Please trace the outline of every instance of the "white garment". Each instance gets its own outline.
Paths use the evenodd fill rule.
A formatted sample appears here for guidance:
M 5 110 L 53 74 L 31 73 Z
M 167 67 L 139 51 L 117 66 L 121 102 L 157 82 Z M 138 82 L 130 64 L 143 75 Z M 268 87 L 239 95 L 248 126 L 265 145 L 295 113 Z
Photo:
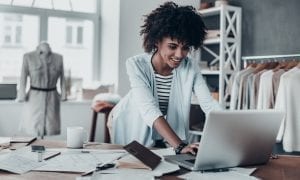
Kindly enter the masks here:
M 282 141 L 283 149 L 288 152 L 296 151 L 300 151 L 300 110 L 299 112 L 300 102 L 299 90 L 300 88 L 300 69 L 296 67 L 285 73 L 281 75 L 280 82 L 278 90 L 278 93 L 276 97 L 275 109 L 282 110 L 286 112 L 284 120 L 283 120 L 277 137 L 277 141 Z
M 231 91 L 230 108 L 232 110 L 238 109 L 238 99 L 240 98 L 239 96 L 240 80 L 243 74 L 246 74 L 250 72 L 248 71 L 253 71 L 253 68 L 251 67 L 249 67 L 245 69 L 240 71 L 236 74 L 234 79 L 233 82 L 232 88 Z
M 270 104 L 274 104 L 273 100 L 273 92 L 272 87 L 273 89 L 272 82 L 273 70 L 268 70 L 261 75 L 260 80 L 258 95 L 257 108 L 258 109 L 265 109 L 274 108 L 270 106 L 272 105 Z
M 249 76 L 254 72 L 255 68 L 248 68 L 249 70 L 245 73 L 241 75 L 240 80 L 239 94 L 238 105 L 238 109 L 248 109 L 248 106 L 245 104 L 248 102 L 246 102 L 248 98 L 247 99 L 248 94 L 247 89 L 248 91 L 248 86 L 247 82 L 248 76 Z

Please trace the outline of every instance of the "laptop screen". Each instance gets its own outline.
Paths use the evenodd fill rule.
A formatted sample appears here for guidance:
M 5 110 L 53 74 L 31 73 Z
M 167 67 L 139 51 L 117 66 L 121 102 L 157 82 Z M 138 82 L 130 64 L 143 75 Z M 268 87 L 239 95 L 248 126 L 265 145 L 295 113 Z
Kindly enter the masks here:
M 10 84 L 0 84 L 0 99 L 16 99 L 17 94 L 17 90 L 16 88 L 17 84 L 12 84 L 12 83 Z

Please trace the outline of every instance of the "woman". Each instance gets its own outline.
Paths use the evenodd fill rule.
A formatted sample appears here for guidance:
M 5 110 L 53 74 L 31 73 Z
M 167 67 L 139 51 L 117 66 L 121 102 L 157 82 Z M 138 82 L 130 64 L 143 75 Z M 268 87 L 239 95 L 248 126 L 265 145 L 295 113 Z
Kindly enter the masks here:
M 158 146 L 165 141 L 175 149 L 176 153 L 190 153 L 195 154 L 197 145 L 193 144 L 187 145 L 183 140 L 187 140 L 189 115 L 192 91 L 196 94 L 200 105 L 205 113 L 215 109 L 221 109 L 218 103 L 214 101 L 200 72 L 198 65 L 187 56 L 191 48 L 198 49 L 202 44 L 206 33 L 204 24 L 200 16 L 194 8 L 190 6 L 179 6 L 172 2 L 166 2 L 146 16 L 141 32 L 143 39 L 143 46 L 146 53 L 129 58 L 126 63 L 129 78 L 131 86 L 130 92 L 116 105 L 111 114 L 111 119 L 107 125 L 112 127 L 112 143 L 125 144 L 135 140 L 147 146 Z

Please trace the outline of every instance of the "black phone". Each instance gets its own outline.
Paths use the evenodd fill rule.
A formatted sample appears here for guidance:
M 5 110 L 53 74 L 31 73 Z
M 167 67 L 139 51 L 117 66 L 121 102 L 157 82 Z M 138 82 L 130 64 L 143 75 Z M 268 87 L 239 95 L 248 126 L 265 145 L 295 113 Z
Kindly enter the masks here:
M 32 145 L 31 147 L 31 151 L 34 152 L 44 152 L 45 151 L 45 147 L 40 145 Z

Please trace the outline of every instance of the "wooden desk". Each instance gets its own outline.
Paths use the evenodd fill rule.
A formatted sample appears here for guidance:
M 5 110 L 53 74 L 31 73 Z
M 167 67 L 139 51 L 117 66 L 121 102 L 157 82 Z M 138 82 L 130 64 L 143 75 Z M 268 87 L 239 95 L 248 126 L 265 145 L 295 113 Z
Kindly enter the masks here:
M 300 157 L 290 156 L 279 156 L 279 159 L 271 159 L 266 165 L 258 166 L 256 170 L 253 175 L 261 179 L 268 180 L 298 180 L 300 176 Z M 80 174 L 76 173 L 65 173 L 43 172 L 30 172 L 20 175 L 10 173 L 6 172 L 0 171 L 0 179 L 17 180 L 59 180 L 63 179 L 64 180 L 73 180 Z M 49 148 L 62 148 L 66 147 L 65 143 L 66 142 L 62 141 L 37 140 L 32 144 L 39 145 L 43 145 Z M 103 149 L 120 149 L 121 146 L 109 144 L 103 144 L 95 146 L 96 148 Z M 183 169 L 180 171 L 161 178 L 162 179 L 179 179 L 175 177 L 188 171 Z

